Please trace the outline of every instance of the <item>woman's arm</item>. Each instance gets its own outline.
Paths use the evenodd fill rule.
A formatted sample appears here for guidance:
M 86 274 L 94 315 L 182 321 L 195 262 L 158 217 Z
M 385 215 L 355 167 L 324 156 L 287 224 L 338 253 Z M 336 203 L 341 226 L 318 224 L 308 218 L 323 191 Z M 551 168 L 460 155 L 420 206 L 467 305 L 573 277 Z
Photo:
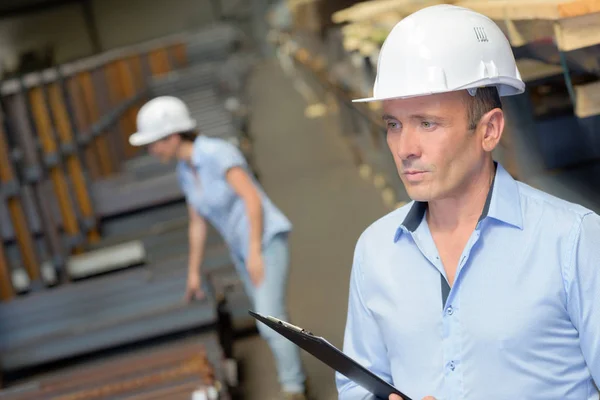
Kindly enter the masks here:
M 188 204 L 189 224 L 188 232 L 189 239 L 188 284 L 186 293 L 186 297 L 188 301 L 194 296 L 201 299 L 204 295 L 201 289 L 200 269 L 203 259 L 207 233 L 207 227 L 204 218 L 196 212 L 192 206 Z
M 246 206 L 246 211 L 250 226 L 250 233 L 248 254 L 247 267 L 253 280 L 254 284 L 258 286 L 262 280 L 263 273 L 262 254 L 263 211 L 260 194 L 248 173 L 243 168 L 235 166 L 229 169 L 226 174 L 226 178 L 228 182 L 234 190 L 243 200 Z

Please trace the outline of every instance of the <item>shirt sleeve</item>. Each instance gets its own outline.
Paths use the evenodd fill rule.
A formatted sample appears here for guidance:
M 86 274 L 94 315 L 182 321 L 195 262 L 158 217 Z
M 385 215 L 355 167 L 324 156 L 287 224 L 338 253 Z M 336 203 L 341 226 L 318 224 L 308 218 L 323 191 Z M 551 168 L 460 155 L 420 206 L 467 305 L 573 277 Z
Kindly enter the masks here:
M 224 140 L 220 140 L 219 142 L 215 143 L 211 146 L 210 153 L 212 164 L 220 175 L 225 176 L 228 170 L 237 166 L 245 168 L 247 163 L 241 151 L 234 145 Z
M 588 367 L 596 384 L 600 386 L 600 217 L 593 212 L 584 216 L 579 226 L 579 231 L 575 238 L 573 252 L 572 261 L 567 267 L 566 273 L 568 308 L 572 321 L 579 333 L 581 350 Z
M 348 356 L 387 382 L 392 383 L 389 363 L 382 335 L 374 318 L 364 301 L 362 288 L 363 282 L 363 241 L 361 237 L 356 246 L 350 280 L 348 310 L 344 338 L 343 352 Z M 336 383 L 340 400 L 374 400 L 375 396 L 341 374 L 336 373 Z

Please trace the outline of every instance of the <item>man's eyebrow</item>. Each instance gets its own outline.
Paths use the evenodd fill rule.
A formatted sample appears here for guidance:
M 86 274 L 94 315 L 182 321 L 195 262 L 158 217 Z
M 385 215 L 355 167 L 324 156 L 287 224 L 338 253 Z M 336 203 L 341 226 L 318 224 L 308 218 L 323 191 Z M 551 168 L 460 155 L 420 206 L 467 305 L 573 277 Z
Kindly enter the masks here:
M 414 119 L 423 120 L 428 119 L 443 120 L 444 118 L 435 115 L 429 114 L 416 114 L 409 116 L 410 119 Z M 382 117 L 383 120 L 388 120 L 392 119 L 396 120 L 399 118 L 392 116 L 394 115 L 387 114 L 383 114 Z
M 446 122 L 447 118 L 442 117 L 430 114 L 415 114 L 417 115 L 412 115 L 411 114 L 410 119 L 422 121 L 425 120 L 430 120 L 436 121 L 440 123 Z

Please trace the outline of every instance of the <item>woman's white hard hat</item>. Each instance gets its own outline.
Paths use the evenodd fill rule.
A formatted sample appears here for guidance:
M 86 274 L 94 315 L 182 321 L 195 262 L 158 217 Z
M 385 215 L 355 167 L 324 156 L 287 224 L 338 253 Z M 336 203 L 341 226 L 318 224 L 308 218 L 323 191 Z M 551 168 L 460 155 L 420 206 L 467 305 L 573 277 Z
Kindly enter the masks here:
M 466 8 L 447 4 L 443 4 L 424 8 L 408 16 L 395 25 L 383 44 L 378 58 L 377 73 L 373 91 L 373 97 L 354 100 L 356 102 L 368 102 L 399 98 L 405 98 L 468 89 L 471 94 L 479 87 L 496 86 L 500 96 L 516 95 L 524 92 L 525 86 L 517 67 L 510 43 L 499 27 L 488 17 Z
M 149 144 L 162 139 L 172 134 L 190 131 L 196 128 L 197 124 L 195 120 L 191 118 L 189 110 L 185 103 L 177 97 L 169 96 L 161 96 L 153 99 L 144 104 L 140 109 L 137 115 L 136 126 L 137 124 L 137 132 L 133 133 L 129 138 L 130 144 L 134 146 L 141 146 Z

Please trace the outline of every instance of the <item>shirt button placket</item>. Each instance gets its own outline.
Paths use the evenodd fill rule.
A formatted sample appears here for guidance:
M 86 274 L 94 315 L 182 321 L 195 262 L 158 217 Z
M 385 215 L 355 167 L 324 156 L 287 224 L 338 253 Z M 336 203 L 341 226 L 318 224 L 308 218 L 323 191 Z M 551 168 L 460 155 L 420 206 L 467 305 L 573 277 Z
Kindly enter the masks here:
M 445 368 L 446 382 L 446 392 L 449 399 L 459 399 L 461 388 L 461 377 L 459 365 L 460 364 L 459 353 L 460 345 L 459 332 L 458 309 L 452 304 L 448 304 L 443 315 L 443 320 L 445 336 L 444 341 Z M 454 293 L 453 298 L 456 302 L 456 293 Z

